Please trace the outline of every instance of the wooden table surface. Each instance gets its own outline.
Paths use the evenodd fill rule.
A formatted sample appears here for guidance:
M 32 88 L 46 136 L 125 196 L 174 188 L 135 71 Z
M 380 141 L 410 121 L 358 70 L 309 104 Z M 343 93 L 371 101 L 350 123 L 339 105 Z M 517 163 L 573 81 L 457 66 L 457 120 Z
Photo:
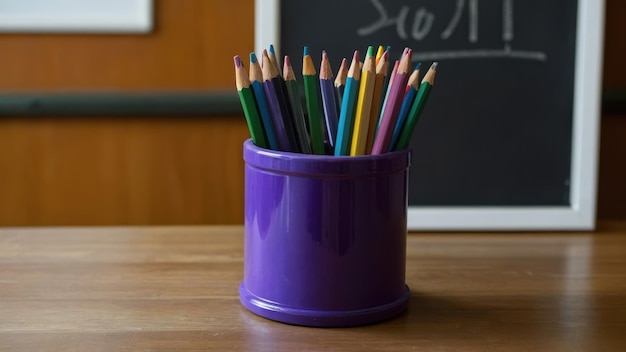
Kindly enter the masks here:
M 243 227 L 119 227 L 83 228 L 25 228 L 0 230 L 0 351 L 200 351 L 209 350 L 232 351 L 407 351 L 415 350 L 460 351 L 626 351 L 626 223 L 602 222 L 597 232 L 566 233 L 421 233 L 409 235 L 407 253 L 407 283 L 413 291 L 408 312 L 387 322 L 354 328 L 308 328 L 277 323 L 250 313 L 238 302 L 238 287 L 243 275 Z

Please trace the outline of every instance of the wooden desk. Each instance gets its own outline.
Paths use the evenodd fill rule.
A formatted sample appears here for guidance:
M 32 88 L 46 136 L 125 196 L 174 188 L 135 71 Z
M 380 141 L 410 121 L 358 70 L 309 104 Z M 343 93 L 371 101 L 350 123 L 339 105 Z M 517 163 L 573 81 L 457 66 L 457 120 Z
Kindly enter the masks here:
M 617 351 L 626 349 L 626 223 L 601 223 L 597 233 L 411 234 L 408 239 L 407 282 L 412 290 L 409 312 L 384 323 L 354 328 L 326 329 L 291 326 L 267 320 L 249 312 L 238 302 L 238 288 L 243 272 L 242 227 L 25 228 L 0 230 L 0 351 L 130 351 L 140 350 L 301 351 L 432 350 L 475 351 Z

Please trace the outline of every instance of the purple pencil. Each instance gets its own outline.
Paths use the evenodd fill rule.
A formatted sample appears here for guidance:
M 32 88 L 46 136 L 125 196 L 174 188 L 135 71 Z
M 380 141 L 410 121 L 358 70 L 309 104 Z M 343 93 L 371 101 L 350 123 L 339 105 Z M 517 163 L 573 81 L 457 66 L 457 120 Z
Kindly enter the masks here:
M 384 109 L 381 114 L 381 119 L 379 128 L 378 128 L 372 149 L 372 154 L 380 154 L 388 152 L 392 137 L 393 131 L 397 121 L 399 112 L 407 85 L 411 64 L 412 50 L 407 48 L 404 52 L 393 80 L 387 100 Z
M 275 66 L 269 62 L 269 58 L 264 50 L 263 57 L 263 64 L 262 70 L 263 76 L 263 87 L 274 125 L 279 146 L 281 151 L 293 151 L 291 143 L 285 124 L 285 119 L 289 118 L 288 116 L 284 116 L 281 107 L 279 99 L 277 95 L 277 89 L 280 87 L 276 87 L 272 79 L 275 75 Z
M 332 71 L 327 53 L 323 50 L 319 77 L 325 118 L 328 136 L 331 147 L 334 147 L 337 133 L 338 119 L 338 104 L 336 101 Z

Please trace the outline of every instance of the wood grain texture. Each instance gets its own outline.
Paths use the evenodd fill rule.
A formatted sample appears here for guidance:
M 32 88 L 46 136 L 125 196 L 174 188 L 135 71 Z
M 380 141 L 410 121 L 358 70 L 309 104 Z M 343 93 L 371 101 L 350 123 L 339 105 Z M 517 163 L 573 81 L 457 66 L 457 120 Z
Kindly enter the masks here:
M 243 170 L 242 143 L 249 135 L 244 118 L 229 116 L 204 118 L 74 118 L 0 119 L 0 226 L 167 224 L 241 224 L 243 220 Z
M 147 35 L 104 34 L 0 34 L 0 45 L 3 53 L 0 57 L 0 90 L 9 91 L 136 90 L 230 88 L 234 87 L 232 57 L 236 53 L 247 55 L 253 48 L 254 0 L 247 0 L 238 2 L 194 0 L 154 0 L 155 27 L 152 33 Z
M 407 249 L 407 283 L 412 289 L 409 311 L 392 320 L 362 327 L 339 329 L 323 329 L 292 326 L 270 321 L 248 312 L 238 301 L 238 286 L 243 274 L 243 229 L 239 226 L 207 227 L 200 226 L 168 227 L 40 228 L 0 229 L 0 351 L 172 351 L 228 350 L 235 351 L 353 351 L 374 350 L 397 351 L 422 350 L 445 351 L 621 351 L 626 345 L 626 255 L 626 222 L 603 222 L 596 233 L 415 233 L 409 235 Z

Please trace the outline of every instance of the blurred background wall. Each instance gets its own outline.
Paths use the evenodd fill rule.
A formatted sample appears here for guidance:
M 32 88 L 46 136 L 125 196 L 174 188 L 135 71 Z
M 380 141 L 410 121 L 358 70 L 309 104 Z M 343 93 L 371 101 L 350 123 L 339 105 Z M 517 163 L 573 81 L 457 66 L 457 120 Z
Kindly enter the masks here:
M 192 224 L 243 224 L 243 177 L 242 142 L 249 136 L 243 116 L 224 116 L 217 114 L 202 116 L 178 116 L 173 112 L 167 115 L 140 116 L 65 116 L 61 113 L 54 116 L 0 116 L 0 226 Z M 254 1 L 155 0 L 155 28 L 150 35 L 50 34 L 0 34 L 0 93 L 156 92 L 224 90 L 234 92 L 233 54 L 245 56 L 254 49 Z M 623 101 L 626 90 L 626 69 L 623 63 L 626 53 L 626 24 L 621 19 L 626 13 L 626 3 L 615 0 L 607 0 L 604 82 L 605 100 L 602 122 L 598 204 L 598 217 L 626 219 L 626 169 L 624 158 L 626 147 L 626 112 Z

